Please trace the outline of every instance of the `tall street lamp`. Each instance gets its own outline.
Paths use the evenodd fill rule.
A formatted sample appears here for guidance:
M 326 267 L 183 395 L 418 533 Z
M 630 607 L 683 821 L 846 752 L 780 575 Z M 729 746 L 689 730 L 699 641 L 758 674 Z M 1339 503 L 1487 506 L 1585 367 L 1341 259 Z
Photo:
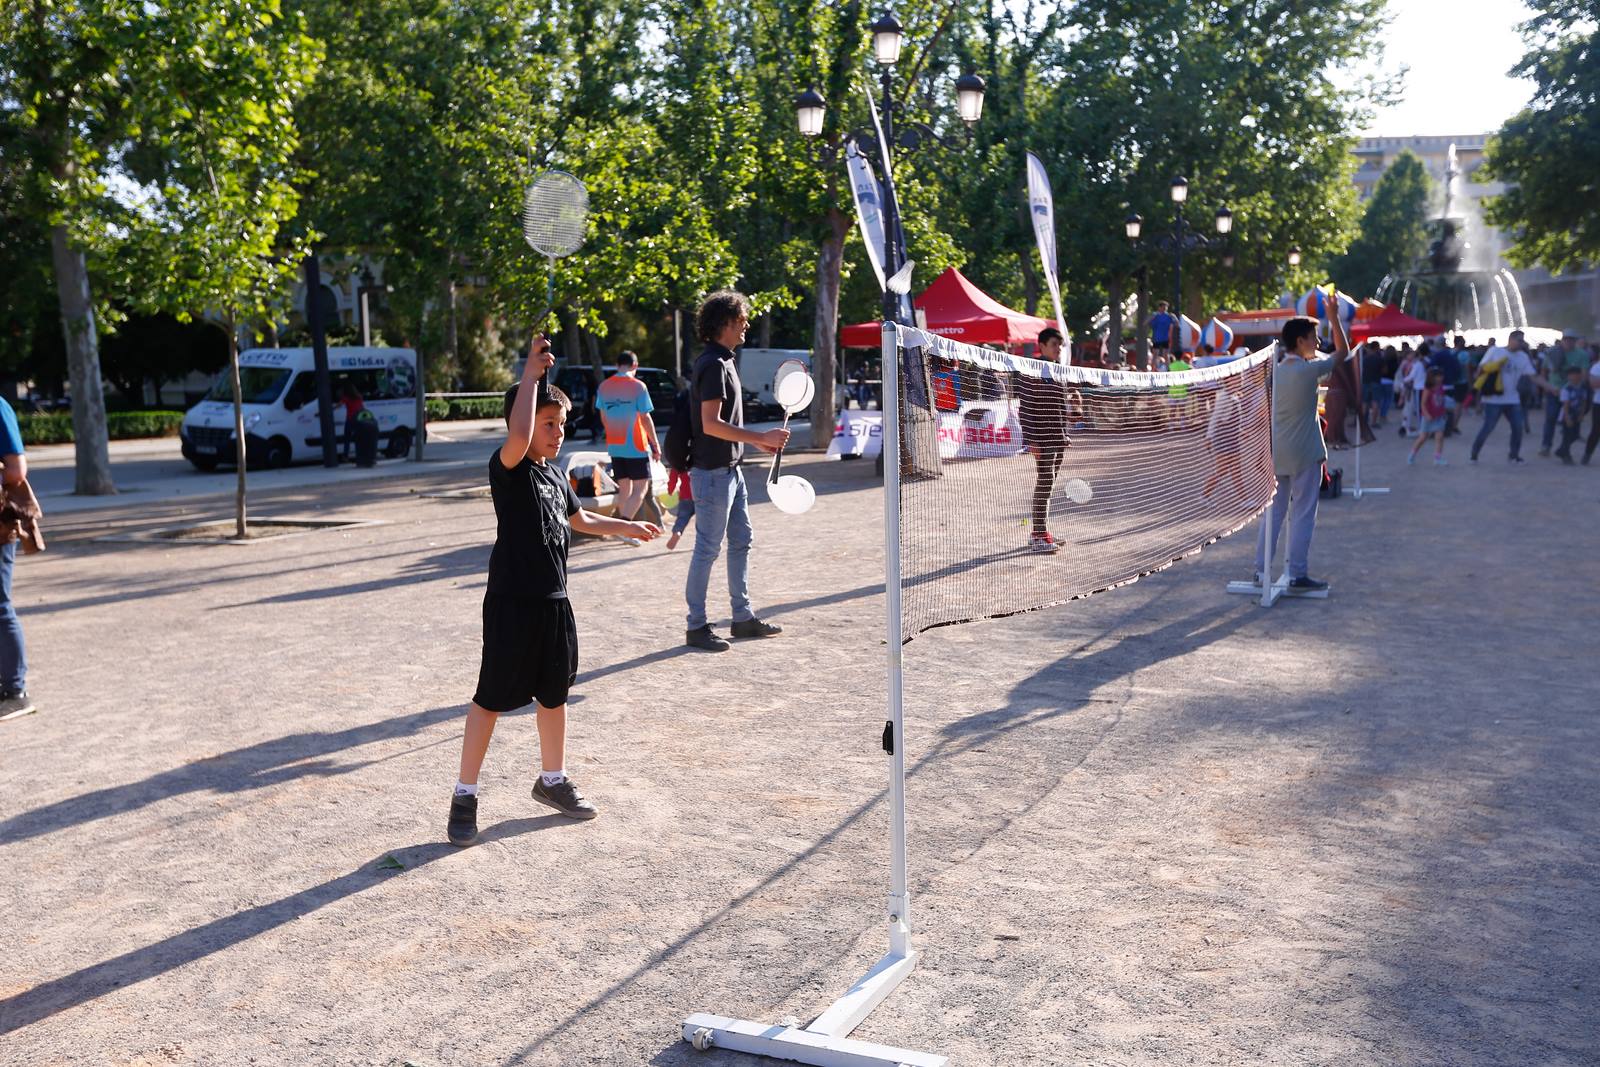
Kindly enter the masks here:
M 1174 207 L 1174 220 L 1170 230 L 1155 235 L 1148 240 L 1141 240 L 1144 219 L 1136 213 L 1130 214 L 1125 221 L 1125 232 L 1136 250 L 1151 248 L 1173 255 L 1175 264 L 1174 314 L 1182 315 L 1182 266 L 1184 253 L 1220 247 L 1231 232 L 1233 220 L 1231 211 L 1225 206 L 1218 209 L 1214 218 L 1216 237 L 1208 237 L 1192 227 L 1184 215 L 1184 206 L 1187 200 L 1189 183 L 1184 176 L 1172 178 L 1169 188 L 1169 195 Z
M 837 142 L 821 141 L 827 103 L 814 86 L 797 95 L 794 101 L 799 132 L 815 144 L 815 154 L 821 163 L 831 166 L 843 158 L 851 145 L 874 166 L 882 180 L 884 228 L 883 266 L 885 278 L 893 278 L 905 264 L 905 243 L 893 177 L 893 155 L 897 152 L 911 153 L 934 143 L 952 148 L 957 145 L 927 124 L 904 119 L 905 106 L 894 99 L 892 73 L 899 60 L 904 38 L 900 23 L 887 11 L 871 24 L 873 55 L 880 69 L 882 138 L 872 129 L 853 129 Z M 958 115 L 967 127 L 968 138 L 982 113 L 986 88 L 983 78 L 969 71 L 957 79 L 955 86 Z M 899 294 L 886 290 L 883 302 L 885 321 L 898 321 L 902 318 Z

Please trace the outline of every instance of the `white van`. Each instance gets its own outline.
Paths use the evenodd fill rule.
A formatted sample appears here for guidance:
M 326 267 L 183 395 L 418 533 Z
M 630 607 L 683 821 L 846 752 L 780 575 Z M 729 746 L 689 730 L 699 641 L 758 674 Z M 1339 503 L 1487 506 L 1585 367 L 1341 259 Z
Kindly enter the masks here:
M 321 425 L 312 348 L 250 349 L 240 354 L 241 390 L 248 462 L 253 466 L 282 467 L 300 460 L 320 460 L 322 453 Z M 344 441 L 345 408 L 340 399 L 346 384 L 354 387 L 379 424 L 379 448 L 390 457 L 403 457 L 410 450 L 416 429 L 418 375 L 416 353 L 408 348 L 336 347 L 328 349 L 336 442 Z M 180 429 L 182 455 L 201 471 L 214 470 L 219 464 L 233 464 L 236 455 L 230 373 L 223 370 L 204 399 L 186 413 Z

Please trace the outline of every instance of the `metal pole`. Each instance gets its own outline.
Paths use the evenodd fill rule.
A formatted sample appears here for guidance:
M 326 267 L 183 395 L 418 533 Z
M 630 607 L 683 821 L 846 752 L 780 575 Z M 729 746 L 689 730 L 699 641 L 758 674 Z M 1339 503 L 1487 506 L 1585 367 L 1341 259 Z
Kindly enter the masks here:
M 682 377 L 682 340 L 681 309 L 673 307 L 674 336 L 675 376 Z
M 1182 203 L 1175 204 L 1177 221 L 1174 233 L 1175 263 L 1175 295 L 1174 314 L 1179 317 L 1180 339 L 1179 347 L 1181 351 L 1181 322 L 1183 314 L 1182 293 L 1182 264 L 1185 234 Z
M 359 305 L 361 342 L 363 347 L 371 347 L 370 329 L 369 288 L 363 285 L 359 290 Z
M 893 141 L 892 82 L 890 72 L 886 67 L 881 76 L 883 95 L 882 113 L 880 117 L 883 135 L 879 147 L 880 161 L 883 171 L 885 224 L 884 243 L 884 277 L 892 277 L 902 266 L 903 238 L 892 172 L 891 145 Z M 889 322 L 900 322 L 901 300 L 899 295 L 886 289 L 883 297 L 884 319 Z M 883 385 L 887 391 L 887 380 Z
M 320 265 L 315 252 L 307 256 L 304 265 L 306 285 L 306 317 L 312 339 L 317 395 L 320 409 L 319 422 L 324 466 L 330 468 L 338 467 L 337 447 L 334 439 L 333 402 L 325 329 L 322 319 Z
M 903 637 L 901 604 L 900 509 L 901 474 L 898 382 L 899 370 L 899 342 L 897 326 L 886 321 L 882 333 L 883 397 L 882 446 L 884 458 L 884 502 L 887 656 L 887 696 L 891 723 L 890 784 L 891 820 L 891 885 L 887 905 L 892 953 L 902 956 L 911 954 L 911 932 L 907 883 L 903 698 Z

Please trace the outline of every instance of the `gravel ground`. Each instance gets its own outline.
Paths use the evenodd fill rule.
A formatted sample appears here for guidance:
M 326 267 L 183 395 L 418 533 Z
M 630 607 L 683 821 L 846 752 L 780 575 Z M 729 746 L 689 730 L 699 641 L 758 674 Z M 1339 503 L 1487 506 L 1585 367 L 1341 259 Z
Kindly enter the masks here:
M 690 1051 L 677 1029 L 696 1010 L 766 1021 L 818 1013 L 881 954 L 886 845 L 880 503 L 869 464 L 795 459 L 821 495 L 805 518 L 757 505 L 756 604 L 786 635 L 713 657 L 681 648 L 685 551 L 585 542 L 571 556 L 583 665 L 572 708 L 568 765 L 604 811 L 593 824 L 562 821 L 527 798 L 537 751 L 530 717 L 505 718 L 485 766 L 481 845 L 454 851 L 442 839 L 464 705 L 476 679 L 481 597 L 494 519 L 487 499 L 423 497 L 417 490 L 473 484 L 470 470 L 259 494 L 260 515 L 383 520 L 384 524 L 239 545 L 103 543 L 94 536 L 225 517 L 227 503 L 82 509 L 53 521 L 51 551 L 21 562 L 16 582 L 40 715 L 0 725 L 0 892 L 8 919 L 0 970 L 0 1057 L 6 1064 L 757 1065 L 752 1057 Z M 929 632 L 907 646 L 911 892 L 922 964 L 855 1036 L 949 1055 L 955 1064 L 1600 1064 L 1600 822 L 1593 630 L 1600 621 L 1600 471 L 1503 463 L 1503 430 L 1480 466 L 1410 467 L 1392 435 L 1367 452 L 1367 479 L 1394 494 L 1324 503 L 1312 568 L 1335 582 L 1332 598 L 1260 608 L 1222 588 L 1250 571 L 1248 533 L 1129 587 L 1050 611 Z

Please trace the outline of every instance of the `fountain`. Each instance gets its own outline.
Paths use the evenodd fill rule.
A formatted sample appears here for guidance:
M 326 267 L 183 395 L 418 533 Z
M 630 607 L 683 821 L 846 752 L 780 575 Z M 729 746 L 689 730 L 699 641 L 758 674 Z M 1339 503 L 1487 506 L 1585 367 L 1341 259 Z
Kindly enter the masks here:
M 1527 326 L 1527 316 L 1520 289 L 1510 270 L 1497 265 L 1497 256 L 1485 240 L 1475 246 L 1471 238 L 1474 232 L 1487 235 L 1480 218 L 1455 212 L 1460 176 L 1455 143 L 1448 148 L 1443 211 L 1434 221 L 1437 235 L 1420 263 L 1410 270 L 1385 276 L 1376 290 L 1375 300 L 1394 303 L 1413 316 L 1447 324 L 1455 330 L 1502 329 Z

